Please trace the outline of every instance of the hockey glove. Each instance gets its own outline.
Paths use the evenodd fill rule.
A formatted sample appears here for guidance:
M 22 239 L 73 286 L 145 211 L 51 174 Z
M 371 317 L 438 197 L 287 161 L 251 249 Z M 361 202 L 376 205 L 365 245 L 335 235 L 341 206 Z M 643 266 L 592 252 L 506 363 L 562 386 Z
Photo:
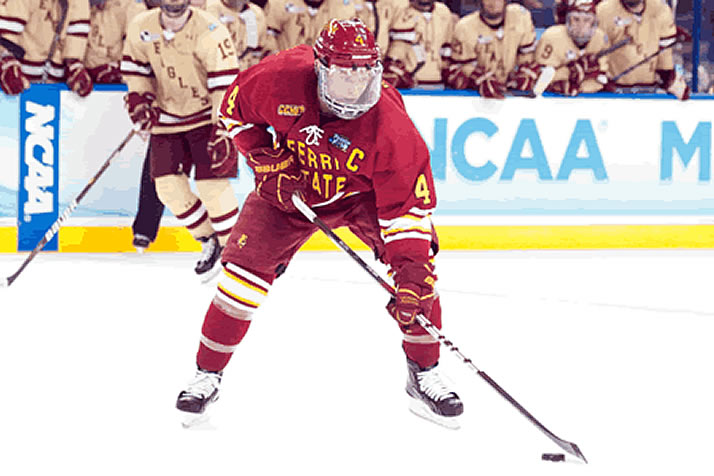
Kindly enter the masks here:
M 15 57 L 9 54 L 7 54 L 0 59 L 0 87 L 5 94 L 11 95 L 15 95 L 19 94 L 30 87 L 30 82 L 21 70 L 21 64 Z
M 590 54 L 586 54 L 575 60 L 568 63 L 569 75 L 569 80 L 571 88 L 581 89 L 582 82 L 588 79 L 595 79 L 604 72 L 600 68 L 600 64 L 596 55 Z
M 657 73 L 660 79 L 659 83 L 662 88 L 682 101 L 689 99 L 691 91 L 682 75 L 678 74 L 673 70 L 657 70 Z
M 579 85 L 574 85 L 568 80 L 560 80 L 558 81 L 553 81 L 547 89 L 548 91 L 552 92 L 566 96 L 577 96 L 580 92 Z
M 213 127 L 208 143 L 207 149 L 208 153 L 211 158 L 211 169 L 216 178 L 231 178 L 237 176 L 238 168 L 238 153 L 237 149 L 229 135 L 224 123 L 219 120 Z
M 387 305 L 387 310 L 398 323 L 403 332 L 408 332 L 412 326 L 418 325 L 416 321 L 416 315 L 421 314 L 428 319 L 430 316 L 435 296 L 434 287 L 437 277 L 434 273 L 433 265 L 429 263 L 417 263 L 409 262 L 399 267 L 395 272 L 394 277 L 396 294 Z
M 141 131 L 150 131 L 153 126 L 157 124 L 159 117 L 159 113 L 158 109 L 152 106 L 155 96 L 148 92 L 142 94 L 135 92 L 129 92 L 124 98 L 126 107 L 130 117 L 131 121 L 135 124 L 139 125 Z
M 416 86 L 416 81 L 413 76 L 413 74 L 406 70 L 406 66 L 402 60 L 388 57 L 385 59 L 384 66 L 383 79 L 392 86 L 399 89 L 408 89 Z
M 122 83 L 122 76 L 119 68 L 113 64 L 104 64 L 93 68 L 89 68 L 88 71 L 92 79 L 95 84 L 117 84 Z
M 463 71 L 461 65 L 457 64 L 452 64 L 447 68 L 442 71 L 442 77 L 447 87 L 454 89 L 460 90 L 465 89 L 469 86 L 469 78 Z
M 296 191 L 303 199 L 306 188 L 306 182 L 293 153 L 283 148 L 275 149 L 267 147 L 255 149 L 248 153 L 248 163 L 254 172 L 255 177 L 256 193 L 262 198 L 284 211 L 296 211 L 291 198 Z
M 483 68 L 477 67 L 470 75 L 471 88 L 478 90 L 481 96 L 486 98 L 505 99 L 506 86 L 494 78 L 494 74 L 492 71 L 486 72 Z
M 524 91 L 530 91 L 532 90 L 540 75 L 543 65 L 536 63 L 531 63 L 529 64 L 523 64 L 519 65 L 518 70 L 510 75 L 509 79 L 507 82 L 508 87 L 515 90 Z
M 92 80 L 87 70 L 81 61 L 75 59 L 73 60 L 65 60 L 65 66 L 67 69 L 67 77 L 66 82 L 70 89 L 81 97 L 85 97 L 91 93 L 93 86 Z

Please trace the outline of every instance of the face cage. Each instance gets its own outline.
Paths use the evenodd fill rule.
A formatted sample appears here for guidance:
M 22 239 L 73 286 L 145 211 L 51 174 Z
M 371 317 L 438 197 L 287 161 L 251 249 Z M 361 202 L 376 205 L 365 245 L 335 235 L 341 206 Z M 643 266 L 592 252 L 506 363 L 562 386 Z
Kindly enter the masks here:
M 568 12 L 566 16 L 566 25 L 567 31 L 572 40 L 579 46 L 586 45 L 591 39 L 595 33 L 598 25 L 597 19 L 595 14 L 582 12 Z M 570 20 L 571 16 L 575 14 L 582 15 L 590 15 L 593 19 L 593 23 L 589 30 L 585 34 L 577 36 L 571 26 Z
M 368 71 L 372 76 L 369 80 L 365 89 L 362 93 L 355 101 L 355 103 L 344 103 L 331 97 L 328 91 L 329 87 L 330 73 L 330 69 L 321 62 L 318 62 L 318 94 L 320 99 L 334 115 L 341 119 L 350 120 L 358 118 L 374 106 L 380 98 L 383 67 L 381 61 L 378 61 L 376 66 L 369 69 Z M 334 69 L 338 67 L 333 65 Z

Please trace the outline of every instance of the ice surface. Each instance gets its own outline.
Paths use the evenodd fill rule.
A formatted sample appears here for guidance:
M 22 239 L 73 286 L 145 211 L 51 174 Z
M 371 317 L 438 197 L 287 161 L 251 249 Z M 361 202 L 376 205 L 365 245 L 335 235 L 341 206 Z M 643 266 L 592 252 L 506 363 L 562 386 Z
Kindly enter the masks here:
M 387 300 L 383 290 L 343 252 L 299 253 L 284 276 L 278 279 L 225 373 L 221 399 L 216 403 L 209 424 L 194 430 L 183 430 L 173 406 L 179 390 L 192 375 L 203 316 L 214 291 L 212 286 L 200 286 L 192 272 L 196 254 L 44 254 L 36 258 L 11 287 L 0 291 L 0 405 L 2 409 L 0 474 L 144 475 L 225 474 L 266 475 L 367 475 L 712 474 L 714 326 L 712 283 L 714 251 L 559 251 L 440 253 L 437 262 L 446 336 L 557 436 L 577 443 L 591 464 L 541 462 L 540 454 L 560 450 L 478 377 L 452 356 L 443 355 L 442 368 L 466 404 L 460 430 L 451 431 L 417 418 L 408 411 L 404 384 L 406 373 L 398 329 L 383 310 Z M 25 255 L 0 255 L 0 276 L 13 273 Z

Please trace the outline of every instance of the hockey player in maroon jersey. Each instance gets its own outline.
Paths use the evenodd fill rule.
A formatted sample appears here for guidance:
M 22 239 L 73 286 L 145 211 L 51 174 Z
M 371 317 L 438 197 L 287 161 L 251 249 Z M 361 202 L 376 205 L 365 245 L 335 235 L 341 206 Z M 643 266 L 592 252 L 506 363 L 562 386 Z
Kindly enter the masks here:
M 255 174 L 256 189 L 247 196 L 222 257 L 223 269 L 216 293 L 205 316 L 197 357 L 197 373 L 178 397 L 176 406 L 188 420 L 196 419 L 217 396 L 223 370 L 246 333 L 256 310 L 265 300 L 274 280 L 288 265 L 296 252 L 318 228 L 293 207 L 290 197 L 297 192 L 332 227 L 346 226 L 375 252 L 376 256 L 392 270 L 397 296 L 387 306 L 401 329 L 408 370 L 407 391 L 412 398 L 411 409 L 417 414 L 448 427 L 458 427 L 456 418 L 464 409 L 458 395 L 448 389 L 438 374 L 439 344 L 414 319 L 420 312 L 441 328 L 441 305 L 436 291 L 433 258 L 439 246 L 430 216 L 437 202 L 427 147 L 407 114 L 399 92 L 383 81 L 380 53 L 372 34 L 360 20 L 332 20 L 322 29 L 313 47 L 302 45 L 283 51 L 240 73 L 226 93 L 221 107 L 222 121 Z M 213 163 L 216 169 L 236 166 L 229 161 Z M 265 129 L 272 125 L 274 136 Z

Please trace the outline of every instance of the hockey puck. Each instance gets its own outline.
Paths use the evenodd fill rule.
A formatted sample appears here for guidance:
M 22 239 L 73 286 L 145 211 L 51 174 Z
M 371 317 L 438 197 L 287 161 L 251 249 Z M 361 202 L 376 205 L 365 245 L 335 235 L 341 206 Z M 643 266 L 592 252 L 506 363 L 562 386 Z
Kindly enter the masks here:
M 559 462 L 563 462 L 565 459 L 565 455 L 561 453 L 543 453 L 542 456 L 542 460 L 546 461 Z

